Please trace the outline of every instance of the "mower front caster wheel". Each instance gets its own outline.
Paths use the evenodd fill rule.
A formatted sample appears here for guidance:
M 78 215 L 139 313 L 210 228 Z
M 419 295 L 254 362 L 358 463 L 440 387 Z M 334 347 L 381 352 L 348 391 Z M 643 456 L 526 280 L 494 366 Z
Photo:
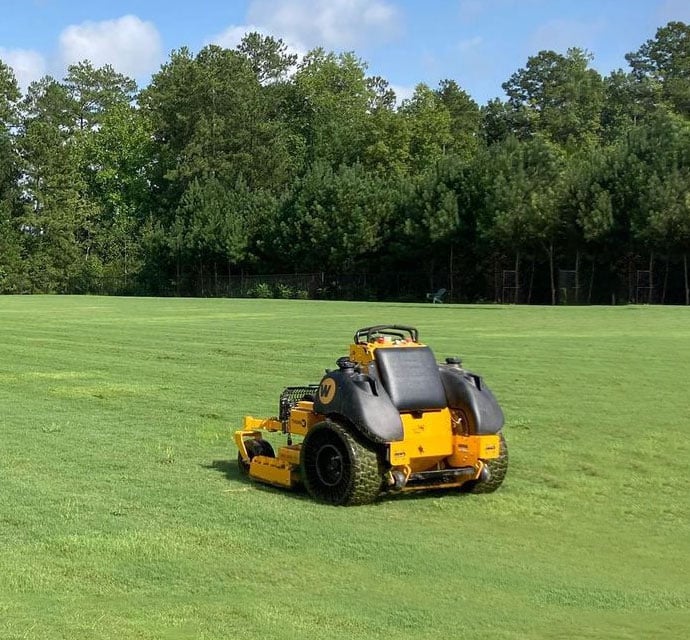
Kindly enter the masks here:
M 275 457 L 274 450 L 270 443 L 262 439 L 260 440 L 252 439 L 245 441 L 245 445 L 250 461 L 256 456 L 259 455 L 271 457 Z M 240 473 L 244 476 L 248 476 L 249 472 L 249 464 L 244 461 L 240 452 L 238 452 L 238 466 Z

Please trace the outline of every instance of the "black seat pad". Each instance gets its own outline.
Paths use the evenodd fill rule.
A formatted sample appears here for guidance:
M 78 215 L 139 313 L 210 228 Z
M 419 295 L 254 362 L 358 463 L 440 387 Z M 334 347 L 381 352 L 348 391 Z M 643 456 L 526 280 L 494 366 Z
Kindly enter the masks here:
M 447 406 L 446 398 L 437 363 L 433 353 L 429 347 L 392 347 L 376 349 L 375 356 L 381 381 L 396 408 L 402 412 L 406 412 L 443 409 Z

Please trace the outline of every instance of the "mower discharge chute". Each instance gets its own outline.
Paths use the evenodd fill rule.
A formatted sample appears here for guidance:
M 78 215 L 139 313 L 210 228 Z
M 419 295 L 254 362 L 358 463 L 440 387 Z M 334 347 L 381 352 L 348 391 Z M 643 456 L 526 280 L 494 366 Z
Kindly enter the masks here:
M 492 492 L 501 485 L 507 472 L 508 454 L 502 430 L 504 417 L 499 404 L 480 376 L 463 369 L 459 358 L 447 358 L 443 364 L 437 363 L 431 349 L 419 341 L 417 328 L 397 325 L 381 325 L 361 329 L 356 332 L 348 355 L 337 360 L 337 369 L 326 373 L 319 384 L 285 388 L 280 397 L 279 416 L 262 420 L 246 415 L 242 430 L 235 432 L 239 466 L 242 472 L 259 481 L 288 488 L 303 484 L 314 499 L 335 505 L 353 505 L 371 503 L 382 493 L 455 488 L 478 493 Z M 265 432 L 281 432 L 287 436 L 286 444 L 275 453 L 272 445 L 261 436 Z

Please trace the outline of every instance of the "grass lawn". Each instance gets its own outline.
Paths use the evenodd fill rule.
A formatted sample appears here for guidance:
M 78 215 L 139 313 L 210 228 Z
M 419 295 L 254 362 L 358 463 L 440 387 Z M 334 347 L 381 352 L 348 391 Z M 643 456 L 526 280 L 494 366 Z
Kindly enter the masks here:
M 623 639 L 688 637 L 690 618 L 690 309 L 666 307 L 571 308 L 378 304 L 302 301 L 36 297 L 0 297 L 0 639 L 324 638 L 329 640 L 362 638 Z M 340 508 L 318 505 L 302 495 L 247 483 L 238 476 L 231 436 L 244 414 L 275 415 L 282 386 L 313 382 L 345 352 L 355 329 L 377 323 L 414 324 L 439 358 L 460 354 L 468 368 L 484 375 L 505 409 L 511 464 L 505 484 L 495 495 L 428 495 L 390 499 L 366 507 Z

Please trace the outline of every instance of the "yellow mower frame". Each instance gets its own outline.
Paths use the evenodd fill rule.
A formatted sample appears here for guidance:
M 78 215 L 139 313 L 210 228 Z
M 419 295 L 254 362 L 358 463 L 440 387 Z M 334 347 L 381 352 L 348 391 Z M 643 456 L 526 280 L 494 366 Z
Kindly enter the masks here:
M 246 416 L 242 428 L 234 433 L 240 469 L 252 479 L 285 488 L 304 485 L 314 498 L 332 504 L 365 504 L 388 492 L 406 492 L 436 489 L 465 489 L 476 492 L 493 492 L 503 481 L 507 468 L 507 448 L 502 432 L 503 414 L 494 396 L 479 376 L 464 370 L 459 358 L 447 358 L 445 363 L 437 363 L 429 347 L 420 342 L 416 328 L 400 325 L 380 325 L 357 330 L 347 356 L 337 360 L 338 369 L 326 373 L 319 385 L 286 388 L 281 395 L 280 416 L 264 419 Z M 264 437 L 264 433 L 282 433 L 288 440 L 276 452 Z

